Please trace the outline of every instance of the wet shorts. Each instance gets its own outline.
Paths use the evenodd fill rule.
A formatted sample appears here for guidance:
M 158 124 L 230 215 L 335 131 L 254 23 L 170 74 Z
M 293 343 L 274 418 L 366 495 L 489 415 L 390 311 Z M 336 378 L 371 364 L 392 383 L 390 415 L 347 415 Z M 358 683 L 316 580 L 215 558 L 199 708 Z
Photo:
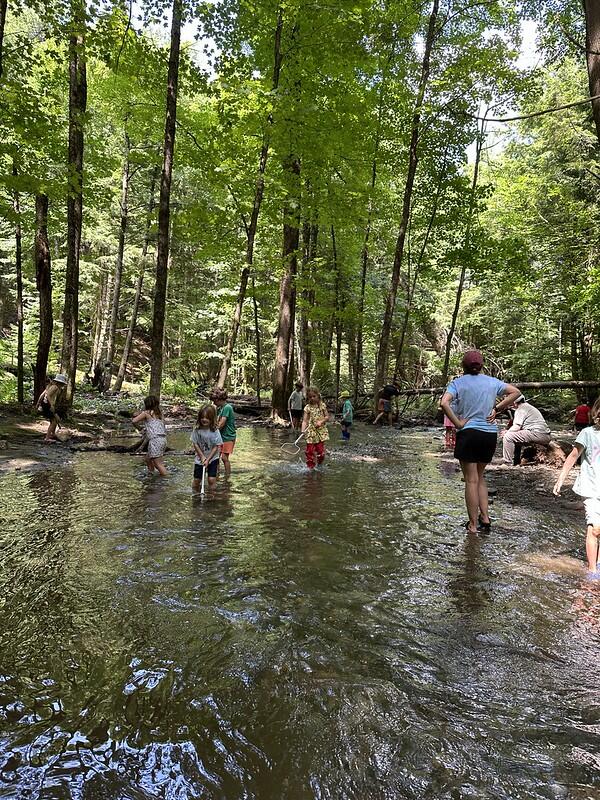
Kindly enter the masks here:
M 215 458 L 213 461 L 209 462 L 207 469 L 208 477 L 212 478 L 217 477 L 218 473 L 219 463 L 219 459 Z M 202 480 L 202 474 L 204 469 L 204 465 L 195 463 L 194 466 L 194 480 Z
M 600 527 L 600 499 L 596 498 L 584 498 L 584 505 L 586 517 L 586 524 L 596 527 Z
M 380 412 L 389 413 L 391 409 L 391 402 L 382 398 L 379 400 L 378 407 L 378 411 Z
M 461 461 L 472 463 L 476 463 L 489 464 L 492 460 L 495 452 L 497 440 L 497 434 L 472 428 L 457 430 L 456 437 L 456 442 L 454 450 L 454 457 Z
M 233 441 L 228 441 L 223 443 L 221 447 L 221 453 L 226 454 L 230 454 L 233 452 L 235 444 L 235 440 L 231 440 Z

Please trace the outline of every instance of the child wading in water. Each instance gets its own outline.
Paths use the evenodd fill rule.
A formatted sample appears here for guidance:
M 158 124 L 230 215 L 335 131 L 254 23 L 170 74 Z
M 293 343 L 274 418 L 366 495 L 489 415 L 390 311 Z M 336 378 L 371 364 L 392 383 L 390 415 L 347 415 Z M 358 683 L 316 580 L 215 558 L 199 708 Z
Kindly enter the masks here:
M 587 529 L 586 538 L 586 554 L 591 578 L 600 580 L 600 573 L 598 565 L 599 553 L 600 521 L 600 398 L 594 404 L 590 413 L 592 425 L 581 430 L 576 439 L 573 449 L 565 461 L 558 479 L 553 489 L 553 493 L 558 496 L 567 475 L 581 455 L 581 468 L 572 490 L 581 496 L 584 500 Z
M 342 439 L 348 441 L 350 438 L 350 428 L 353 422 L 353 408 L 349 393 L 350 392 L 344 391 L 340 395 L 340 399 L 344 400 L 342 411 L 342 417 L 341 421 L 342 431 Z
M 227 393 L 221 389 L 216 389 L 211 393 L 210 398 L 217 408 L 217 425 L 222 437 L 223 442 L 221 450 L 221 456 L 224 466 L 226 478 L 230 475 L 231 471 L 230 456 L 234 449 L 236 438 L 236 429 L 234 409 L 231 404 L 227 403 Z
M 320 393 L 316 388 L 312 387 L 307 390 L 307 405 L 305 406 L 302 427 L 302 431 L 306 433 L 306 464 L 309 469 L 315 469 L 315 458 L 317 464 L 322 464 L 325 457 L 325 443 L 329 438 L 329 433 L 326 426 L 329 418 L 327 409 L 321 398 Z
M 146 458 L 146 462 L 150 475 L 156 468 L 161 476 L 169 475 L 162 460 L 166 449 L 166 432 L 158 397 L 151 395 L 144 399 L 145 410 L 131 419 L 134 424 L 145 422 L 146 434 L 148 438 L 148 449 Z
M 200 489 L 203 473 L 206 468 L 208 478 L 208 484 L 211 488 L 215 486 L 217 479 L 220 455 L 220 448 L 223 444 L 223 440 L 218 428 L 215 408 L 211 405 L 207 405 L 199 410 L 196 424 L 190 438 L 194 448 L 195 456 L 192 487 L 196 492 Z
M 50 423 L 45 438 L 45 442 L 53 442 L 57 440 L 55 433 L 57 427 L 60 423 L 60 419 L 56 411 L 56 405 L 59 397 L 67 384 L 67 379 L 65 375 L 61 374 L 57 374 L 40 395 L 35 406 Z

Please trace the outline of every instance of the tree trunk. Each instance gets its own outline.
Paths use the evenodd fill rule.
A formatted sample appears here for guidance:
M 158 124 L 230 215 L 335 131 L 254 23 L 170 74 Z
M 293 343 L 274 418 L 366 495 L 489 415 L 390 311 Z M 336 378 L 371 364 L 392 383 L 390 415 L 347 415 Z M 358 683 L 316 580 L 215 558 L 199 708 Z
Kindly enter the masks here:
M 7 10 L 7 0 L 0 0 L 0 79 L 2 78 L 3 66 L 3 41 L 6 18 Z
M 256 290 L 254 277 L 252 277 L 252 293 L 254 316 L 255 342 L 256 354 L 256 364 L 255 387 L 258 408 L 261 408 L 261 397 L 260 393 L 261 389 L 261 341 L 258 306 L 256 296 Z
M 586 31 L 586 55 L 590 96 L 600 95 L 600 5 L 597 0 L 584 0 L 583 4 L 585 13 Z M 592 110 L 598 139 L 600 143 L 600 98 L 592 101 Z
M 128 218 L 128 198 L 130 178 L 130 165 L 129 161 L 130 143 L 129 137 L 125 133 L 125 158 L 123 167 L 120 206 L 120 221 L 118 245 L 114 276 L 109 330 L 108 337 L 106 362 L 104 368 L 104 389 L 108 390 L 111 386 L 117 324 L 119 316 L 119 306 Z
M 79 267 L 83 206 L 84 119 L 87 103 L 87 87 L 85 49 L 85 8 L 81 0 L 72 0 L 71 13 L 71 33 L 69 41 L 69 131 L 68 158 L 69 180 L 67 207 L 67 245 L 61 367 L 67 374 L 68 381 L 66 395 L 67 407 L 72 404 L 75 387 L 78 347 L 79 303 Z
M 22 262 L 22 237 L 20 201 L 20 197 L 19 192 L 15 190 L 14 195 L 15 229 L 15 257 L 16 279 L 17 333 L 17 402 L 22 406 L 24 402 L 24 354 L 23 339 L 24 329 L 23 306 L 23 285 Z M 13 176 L 18 176 L 16 161 L 13 160 Z
M 448 379 L 449 365 L 453 338 L 456 328 L 467 269 L 467 254 L 470 246 L 471 232 L 475 208 L 476 194 L 480 161 L 484 138 L 485 120 L 482 120 L 477 139 L 475 161 L 469 203 L 468 213 L 463 246 L 463 262 L 460 274 L 450 328 L 448 332 L 442 378 L 442 383 L 446 384 Z
M 389 291 L 387 297 L 377 357 L 374 387 L 374 396 L 385 382 L 388 361 L 388 354 L 405 241 L 408 226 L 413 188 L 419 159 L 418 149 L 422 108 L 430 72 L 430 59 L 435 37 L 435 31 L 439 7 L 439 0 L 433 0 L 426 37 L 420 77 L 412 120 L 408 170 L 404 191 L 402 212 Z
M 108 327 L 110 307 L 109 299 L 112 293 L 112 280 L 113 276 L 107 273 L 105 290 L 102 302 L 100 328 L 96 353 L 96 358 L 94 366 L 95 372 L 103 371 L 106 358 L 105 351 L 106 336 Z
M 273 371 L 272 414 L 274 418 L 287 419 L 287 397 L 286 392 L 290 362 L 289 357 L 295 310 L 295 282 L 297 271 L 297 258 L 299 242 L 299 192 L 300 162 L 295 156 L 291 156 L 283 167 L 290 173 L 292 186 L 284 212 L 283 241 L 283 254 L 284 270 L 280 285 L 280 298 L 274 369 Z
M 114 388 L 115 391 L 120 391 L 124 380 L 131 349 L 143 287 L 143 283 L 153 214 L 155 204 L 154 197 L 155 186 L 158 174 L 158 167 L 155 167 L 152 174 L 150 189 L 150 197 L 147 210 L 146 227 L 144 238 L 142 253 L 142 261 L 136 287 L 130 322 L 119 368 Z
M 163 156 L 163 165 L 161 177 L 158 220 L 158 231 L 156 277 L 154 295 L 154 308 L 151 344 L 151 363 L 150 394 L 160 396 L 163 366 L 163 345 L 169 257 L 170 205 L 171 184 L 176 130 L 176 120 L 182 10 L 182 0 L 173 0 L 171 38 L 167 87 L 166 110 Z
M 42 194 L 36 196 L 36 229 L 34 247 L 34 252 L 36 275 L 36 285 L 39 295 L 39 334 L 34 375 L 34 403 L 46 386 L 48 359 L 51 345 L 53 328 L 52 292 L 51 269 L 51 259 L 47 228 L 48 208 L 48 197 Z
M 390 50 L 385 67 L 382 70 L 382 78 L 379 93 L 378 101 L 377 122 L 373 152 L 373 157 L 371 169 L 370 192 L 368 203 L 368 211 L 361 255 L 361 285 L 358 306 L 358 315 L 356 339 L 356 344 L 354 350 L 354 406 L 358 401 L 359 392 L 364 391 L 363 346 L 364 313 L 366 286 L 369 256 L 369 246 L 373 213 L 373 197 L 377 179 L 378 158 L 381 140 L 381 133 L 388 71 L 393 61 L 395 50 L 395 43 L 393 43 Z
M 411 281 L 409 275 L 407 297 L 407 302 L 400 337 L 396 354 L 396 363 L 394 373 L 394 381 L 398 380 L 400 376 L 402 356 L 408 325 L 413 304 L 418 279 L 422 265 L 423 259 L 436 218 L 444 179 L 446 173 L 447 159 L 447 151 L 446 149 L 442 166 L 438 178 L 433 205 L 424 239 L 420 250 Z
M 107 298 L 108 275 L 102 271 L 100 279 L 100 285 L 98 291 L 98 297 L 96 305 L 95 314 L 94 334 L 90 357 L 90 366 L 87 373 L 93 373 L 94 369 L 99 360 L 100 356 L 99 346 L 105 306 Z
M 217 386 L 224 387 L 233 354 L 242 316 L 248 281 L 253 265 L 253 254 L 258 220 L 264 193 L 264 179 L 267 163 L 270 144 L 270 127 L 273 122 L 273 115 L 269 113 L 267 122 L 268 126 L 263 137 L 253 204 L 249 225 L 245 225 L 247 241 L 245 258 L 246 262 L 240 277 L 240 285 L 231 328 L 225 348 L 225 352 L 217 381 Z M 281 38 L 283 27 L 283 7 L 279 5 L 274 38 L 274 60 L 272 84 L 273 94 L 278 88 L 282 61 Z
M 342 304 L 340 296 L 341 288 L 341 284 L 335 232 L 333 224 L 331 228 L 332 246 L 334 266 L 336 276 L 335 281 L 335 319 L 336 341 L 335 363 L 334 386 L 334 414 L 337 410 L 340 387 L 341 352 L 342 336 L 342 329 L 341 318 Z
M 312 333 L 311 314 L 315 301 L 315 293 L 313 284 L 314 278 L 314 262 L 317 252 L 318 233 L 319 229 L 318 224 L 306 222 L 303 228 L 303 237 L 304 255 L 302 271 L 302 278 L 304 285 L 302 292 L 302 310 L 300 315 L 299 334 L 299 379 L 307 389 L 309 385 L 312 368 Z

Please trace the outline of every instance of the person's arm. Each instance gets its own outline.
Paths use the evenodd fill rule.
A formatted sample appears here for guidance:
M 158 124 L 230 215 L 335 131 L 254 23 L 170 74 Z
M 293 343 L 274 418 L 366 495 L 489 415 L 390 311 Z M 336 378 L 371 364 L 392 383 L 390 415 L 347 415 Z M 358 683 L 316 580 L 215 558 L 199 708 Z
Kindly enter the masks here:
M 521 395 L 521 391 L 515 386 L 511 384 L 506 384 L 502 399 L 491 411 L 487 418 L 487 422 L 495 422 L 498 415 L 512 405 Z
M 37 409 L 39 409 L 44 398 L 45 398 L 46 394 L 46 389 L 44 389 L 40 394 L 37 401 L 36 406 Z
M 455 396 L 450 392 L 446 391 L 442 397 L 440 405 L 445 414 L 451 421 L 455 427 L 459 430 L 463 428 L 467 421 L 467 420 L 459 418 L 451 407 L 451 403 L 455 400 Z
M 196 456 L 200 459 L 203 464 L 207 463 L 203 452 L 199 446 L 196 442 L 192 442 Z
M 513 422 L 511 426 L 511 430 L 518 431 L 523 429 L 524 415 L 525 417 L 524 411 L 521 406 L 514 412 Z
M 148 411 L 144 410 L 132 418 L 132 423 L 135 425 L 148 419 Z
M 568 457 L 566 458 L 558 478 L 553 488 L 553 493 L 555 496 L 559 496 L 565 479 L 570 471 L 574 466 L 582 452 L 584 448 L 582 444 L 576 443 Z
M 220 414 L 217 419 L 217 426 L 219 431 L 221 431 L 225 426 L 227 422 L 227 417 L 223 415 Z

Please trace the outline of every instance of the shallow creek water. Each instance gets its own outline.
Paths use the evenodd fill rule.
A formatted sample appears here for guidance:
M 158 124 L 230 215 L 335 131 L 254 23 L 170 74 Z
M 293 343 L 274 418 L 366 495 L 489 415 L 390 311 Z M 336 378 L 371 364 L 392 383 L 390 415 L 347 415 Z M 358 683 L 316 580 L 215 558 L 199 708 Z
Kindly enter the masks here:
M 559 522 L 550 512 L 510 504 L 499 495 L 492 513 L 498 521 L 489 536 L 466 537 L 460 477 L 437 457 L 442 445 L 431 433 L 367 431 L 358 427 L 348 445 L 334 441 L 325 469 L 308 475 L 298 459 L 283 456 L 278 448 L 290 435 L 251 428 L 239 430 L 232 480 L 204 499 L 190 493 L 192 457 L 171 455 L 169 479 L 147 479 L 140 459 L 108 453 L 79 453 L 64 466 L 1 478 L 0 651 L 0 798 L 130 800 L 358 798 L 600 798 L 599 589 L 587 583 L 562 553 L 581 549 L 582 530 Z M 186 432 L 171 435 L 171 446 L 188 447 Z M 383 446 L 379 460 L 363 456 Z

